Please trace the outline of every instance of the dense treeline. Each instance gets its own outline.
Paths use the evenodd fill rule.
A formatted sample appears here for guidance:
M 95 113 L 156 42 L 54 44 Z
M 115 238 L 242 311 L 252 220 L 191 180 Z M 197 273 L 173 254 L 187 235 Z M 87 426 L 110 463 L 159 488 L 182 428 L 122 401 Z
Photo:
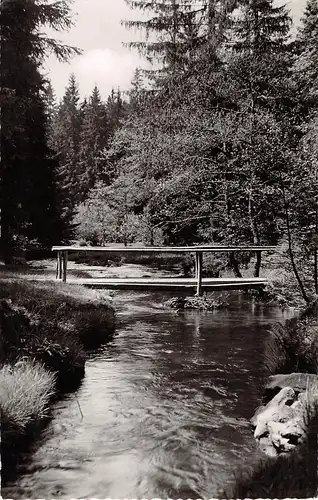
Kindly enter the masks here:
M 148 244 L 218 243 L 233 244 L 284 244 L 304 299 L 308 300 L 313 292 L 317 293 L 318 175 L 318 0 L 308 0 L 300 25 L 293 30 L 290 14 L 285 6 L 278 6 L 271 0 L 151 0 L 125 0 L 130 7 L 146 14 L 141 21 L 125 22 L 127 27 L 141 29 L 145 41 L 129 44 L 138 49 L 153 65 L 151 71 L 136 70 L 126 103 L 116 90 L 104 102 L 96 86 L 87 100 L 80 101 L 78 84 L 72 74 L 62 100 L 57 105 L 52 87 L 46 83 L 38 113 L 38 122 L 46 148 L 41 151 L 49 163 L 26 160 L 27 168 L 15 163 L 13 152 L 7 152 L 11 162 L 2 181 L 2 192 L 10 193 L 1 204 L 3 243 L 21 235 L 48 245 L 45 233 L 54 234 L 55 242 L 74 237 L 96 244 L 142 241 Z M 41 228 L 37 215 L 51 195 L 53 201 L 42 220 L 53 220 L 57 229 L 53 230 L 47 222 Z M 12 173 L 21 171 L 28 180 L 25 185 L 7 190 Z M 33 62 L 42 93 L 43 83 L 38 71 L 39 54 L 34 53 Z M 10 83 L 10 70 L 5 63 L 4 88 L 15 88 Z M 4 48 L 10 58 L 10 37 L 16 36 L 11 27 Z M 22 123 L 17 117 L 21 107 L 15 107 L 16 134 Z M 33 216 L 29 207 L 41 192 L 44 199 L 36 202 Z M 1 97 L 12 111 L 10 91 Z M 235 274 L 240 275 L 239 262 L 231 261 Z M 41 20 L 36 25 L 27 25 L 28 33 L 34 33 Z M 24 127 L 19 136 L 23 143 L 26 136 Z M 29 1 L 30 5 L 46 4 L 37 0 Z M 28 184 L 29 196 L 20 194 Z M 46 185 L 44 190 L 38 190 L 39 182 Z M 258 275 L 259 265 L 257 261 L 254 272 Z M 7 213 L 11 222 L 6 224 Z
M 318 0 L 309 0 L 296 36 L 292 35 L 292 21 L 287 9 L 268 0 L 234 1 L 220 2 L 215 0 L 150 2 L 140 1 L 126 1 L 133 8 L 148 12 L 149 20 L 125 24 L 145 30 L 145 41 L 134 44 L 154 65 L 154 70 L 144 75 L 137 71 L 130 97 L 130 108 L 122 127 L 118 129 L 107 151 L 108 165 L 114 174 L 112 182 L 98 182 L 81 205 L 76 220 L 80 222 L 79 235 L 98 244 L 120 239 L 125 242 L 143 239 L 147 243 L 181 244 L 185 243 L 274 244 L 286 243 L 292 266 L 305 299 L 314 291 L 318 292 L 317 273 L 317 243 L 318 221 L 317 205 L 318 43 Z M 236 262 L 232 262 L 236 274 L 241 275 Z M 144 84 L 143 76 L 151 83 Z
M 63 217 L 68 221 L 69 232 L 72 233 L 72 222 L 77 205 L 86 199 L 89 191 L 93 188 L 98 181 L 109 183 L 113 176 L 107 167 L 106 152 L 109 148 L 114 134 L 126 112 L 126 104 L 119 89 L 112 91 L 106 102 L 102 100 L 100 92 L 97 86 L 94 87 L 89 98 L 81 102 L 79 85 L 74 74 L 71 74 L 67 88 L 61 101 L 57 103 L 53 88 L 49 82 L 46 88 L 46 99 L 50 121 L 48 138 L 50 146 L 55 153 L 55 157 L 59 163 L 59 167 L 57 171 L 59 188 L 63 191 L 64 207 Z

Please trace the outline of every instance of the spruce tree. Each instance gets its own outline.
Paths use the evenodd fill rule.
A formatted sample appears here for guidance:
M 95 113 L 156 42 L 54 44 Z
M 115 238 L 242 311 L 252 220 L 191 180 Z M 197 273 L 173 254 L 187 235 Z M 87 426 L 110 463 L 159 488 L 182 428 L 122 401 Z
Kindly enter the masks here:
M 53 147 L 57 154 L 57 158 L 60 164 L 59 175 L 59 179 L 68 202 L 70 213 L 70 219 L 74 205 L 80 200 L 79 185 L 80 170 L 79 167 L 79 161 L 80 139 L 82 114 L 80 107 L 80 100 L 79 87 L 74 74 L 70 74 L 69 82 L 61 102 L 58 107 L 54 124 L 53 139 Z
M 142 0 L 125 0 L 128 5 L 133 9 L 138 9 L 140 12 L 150 14 L 150 18 L 144 21 L 124 21 L 125 27 L 138 29 L 144 31 L 146 36 L 146 41 L 132 42 L 128 44 L 129 47 L 138 49 L 140 53 L 146 57 L 150 62 L 159 64 L 159 72 L 172 75 L 184 68 L 191 57 L 199 37 L 199 28 L 202 24 L 201 20 L 203 12 L 205 11 L 204 2 L 199 2 L 199 6 L 193 6 L 192 0 L 154 0 L 150 1 Z M 147 74 L 158 77 L 158 70 L 152 70 Z
M 40 68 L 44 55 L 52 51 L 61 59 L 66 59 L 77 50 L 60 44 L 42 33 L 41 29 L 44 24 L 56 30 L 68 29 L 72 24 L 68 2 L 55 1 L 50 3 L 39 0 L 3 0 L 0 7 L 1 39 L 1 87 L 5 90 L 2 102 L 1 125 L 1 194 L 0 198 L 1 218 L 1 240 L 3 257 L 6 263 L 11 263 L 15 249 L 22 245 L 22 240 L 36 238 L 39 243 L 47 245 L 51 236 L 57 238 L 56 233 L 52 230 L 54 207 L 54 165 L 51 161 L 51 154 L 46 142 L 46 119 L 43 101 L 44 80 L 40 73 Z M 40 196 L 38 181 L 41 177 L 41 191 L 47 193 Z M 48 223 L 41 223 L 41 218 Z
M 294 66 L 294 80 L 296 84 L 296 88 L 303 105 L 303 112 L 308 113 L 313 108 L 317 108 L 318 104 L 318 0 L 308 0 L 306 6 L 296 38 L 296 58 Z
M 258 105 L 272 109 L 276 108 L 280 113 L 282 103 L 289 105 L 288 99 L 289 93 L 287 79 L 291 69 L 291 57 L 288 50 L 291 22 L 291 18 L 285 6 L 275 6 L 273 0 L 244 0 L 233 20 L 233 42 L 232 47 L 234 52 L 230 58 L 229 70 L 240 87 L 239 93 L 249 104 L 251 111 Z
M 126 104 L 123 100 L 121 90 L 118 88 L 116 92 L 113 88 L 107 100 L 106 106 L 109 124 L 109 133 L 111 137 L 119 126 L 121 119 L 125 116 L 126 108 Z
M 145 103 L 145 97 L 146 92 L 144 86 L 144 81 L 141 69 L 137 68 L 134 73 L 131 83 L 131 88 L 129 92 L 129 111 L 133 113 L 137 113 L 137 114 L 141 112 Z
M 78 180 L 79 184 L 80 202 L 85 199 L 90 189 L 94 186 L 96 182 L 103 174 L 105 166 L 105 161 L 100 152 L 107 147 L 110 134 L 110 129 L 108 115 L 105 103 L 101 100 L 100 92 L 97 86 L 95 86 L 90 97 L 86 103 L 82 108 L 82 119 L 80 139 L 79 164 L 79 168 L 80 172 Z

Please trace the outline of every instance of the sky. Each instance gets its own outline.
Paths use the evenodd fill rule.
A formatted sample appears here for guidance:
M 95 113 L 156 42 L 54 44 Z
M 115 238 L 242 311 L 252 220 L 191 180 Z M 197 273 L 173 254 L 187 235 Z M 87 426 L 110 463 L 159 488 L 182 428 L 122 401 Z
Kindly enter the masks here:
M 125 47 L 123 43 L 131 41 L 139 35 L 121 25 L 121 20 L 140 19 L 140 14 L 136 11 L 132 11 L 123 0 L 73 0 L 73 7 L 75 26 L 68 32 L 54 34 L 55 37 L 67 44 L 81 48 L 83 52 L 82 55 L 74 57 L 69 63 L 60 63 L 52 56 L 47 59 L 44 66 L 44 73 L 50 78 L 58 99 L 62 97 L 70 75 L 73 71 L 79 83 L 81 97 L 89 96 L 95 84 L 99 87 L 103 98 L 107 98 L 113 88 L 125 90 L 129 88 L 134 71 L 138 66 L 145 67 L 146 63 L 139 56 L 136 50 Z M 307 0 L 289 0 L 287 4 L 291 10 L 296 25 L 298 22 Z

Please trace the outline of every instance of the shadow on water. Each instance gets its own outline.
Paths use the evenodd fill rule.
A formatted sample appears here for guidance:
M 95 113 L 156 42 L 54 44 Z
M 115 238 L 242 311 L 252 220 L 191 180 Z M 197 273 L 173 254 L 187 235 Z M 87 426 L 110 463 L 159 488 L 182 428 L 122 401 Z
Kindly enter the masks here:
M 163 301 L 170 297 L 168 293 L 115 292 L 114 301 L 117 311 L 117 334 L 110 344 L 92 353 L 86 367 L 86 376 L 82 385 L 75 394 L 69 394 L 55 405 L 52 419 L 32 457 L 21 466 L 19 479 L 7 486 L 2 496 L 9 498 L 106 498 L 139 498 L 143 497 L 198 498 L 211 498 L 234 478 L 233 473 L 241 464 L 249 464 L 258 457 L 248 420 L 259 402 L 259 390 L 264 373 L 261 360 L 269 322 L 285 319 L 281 310 L 252 304 L 239 294 L 234 294 L 229 309 L 213 313 L 168 311 L 163 306 Z

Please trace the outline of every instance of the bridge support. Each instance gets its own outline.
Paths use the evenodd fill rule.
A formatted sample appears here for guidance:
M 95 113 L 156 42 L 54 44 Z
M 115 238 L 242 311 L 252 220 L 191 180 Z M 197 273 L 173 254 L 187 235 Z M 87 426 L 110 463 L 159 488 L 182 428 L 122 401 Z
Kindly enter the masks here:
M 58 279 L 62 279 L 62 252 L 60 251 L 58 251 L 57 256 L 57 260 L 56 277 Z
M 57 263 L 56 278 L 63 281 L 64 282 L 66 282 L 67 274 L 67 270 L 68 252 L 66 251 L 58 251 L 57 258 Z
M 68 257 L 68 253 L 69 252 L 65 251 L 63 253 L 63 264 L 62 281 L 65 282 L 66 282 L 67 274 L 67 267 Z
M 202 290 L 202 257 L 203 253 L 201 252 L 196 252 L 195 257 L 195 265 L 196 285 L 196 295 L 200 297 Z

